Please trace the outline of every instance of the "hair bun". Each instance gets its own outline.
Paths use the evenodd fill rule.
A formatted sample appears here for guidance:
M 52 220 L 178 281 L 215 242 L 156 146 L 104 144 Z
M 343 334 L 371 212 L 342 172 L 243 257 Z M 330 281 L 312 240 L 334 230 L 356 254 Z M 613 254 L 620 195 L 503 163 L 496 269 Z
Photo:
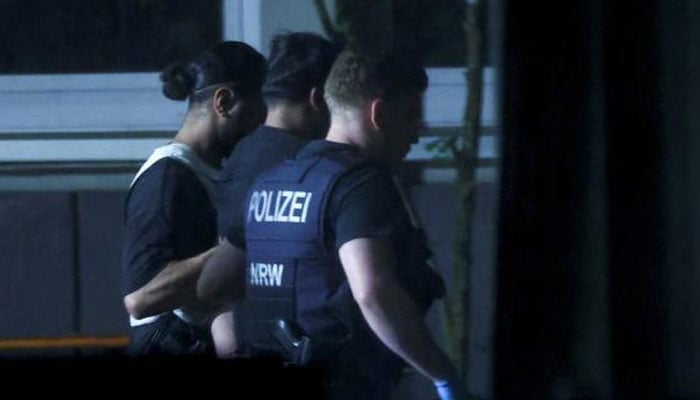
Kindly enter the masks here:
M 174 63 L 167 66 L 160 75 L 160 78 L 163 83 L 162 91 L 166 97 L 175 100 L 185 100 L 192 92 L 195 84 L 191 69 L 186 65 L 182 63 Z

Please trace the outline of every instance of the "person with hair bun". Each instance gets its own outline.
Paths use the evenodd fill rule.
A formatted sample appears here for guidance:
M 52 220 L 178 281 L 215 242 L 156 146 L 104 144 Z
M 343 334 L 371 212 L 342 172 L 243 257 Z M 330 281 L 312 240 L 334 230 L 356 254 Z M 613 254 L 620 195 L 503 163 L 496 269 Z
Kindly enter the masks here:
M 138 356 L 155 356 L 214 355 L 214 343 L 209 328 L 216 329 L 217 321 L 212 326 L 212 306 L 198 303 L 195 289 L 199 273 L 217 241 L 215 202 L 215 186 L 222 160 L 229 154 L 239 140 L 263 122 L 266 112 L 261 93 L 266 71 L 266 59 L 246 43 L 229 41 L 220 43 L 199 55 L 188 63 L 176 63 L 165 68 L 161 75 L 163 95 L 172 100 L 188 100 L 188 109 L 183 123 L 172 142 L 155 150 L 142 166 L 132 181 L 125 208 L 125 242 L 123 251 L 124 305 L 130 316 L 131 333 L 128 354 Z

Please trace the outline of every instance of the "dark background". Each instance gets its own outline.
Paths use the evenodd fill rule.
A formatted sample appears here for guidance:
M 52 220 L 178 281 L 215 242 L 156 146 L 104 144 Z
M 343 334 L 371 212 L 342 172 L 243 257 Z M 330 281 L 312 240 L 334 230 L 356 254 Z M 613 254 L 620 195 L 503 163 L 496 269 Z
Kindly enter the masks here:
M 699 215 L 700 205 L 700 32 L 698 25 L 700 2 L 644 0 L 628 4 L 593 0 L 542 3 L 507 1 L 505 26 L 502 184 L 501 188 L 495 382 L 495 397 L 503 399 L 607 398 L 624 399 L 700 399 L 700 257 Z
M 497 239 L 497 298 L 494 346 L 494 398 L 503 399 L 700 399 L 700 23 L 700 2 L 643 0 L 630 4 L 599 0 L 547 2 L 502 1 L 498 3 L 502 12 L 502 59 L 492 59 L 502 73 L 502 156 L 500 188 L 491 190 L 484 206 L 494 202 L 494 193 L 500 193 Z M 0 196 L 0 246 L 3 262 L 0 277 L 1 300 L 0 337 L 123 333 L 126 321 L 118 294 L 122 192 L 28 193 L 3 192 Z M 13 28 L 3 25 L 0 40 L 10 49 Z M 2 1 L 1 13 L 19 1 Z M 476 299 L 472 307 L 487 303 L 489 299 Z M 160 69 L 158 57 L 148 68 Z M 38 60 L 49 52 L 37 50 Z

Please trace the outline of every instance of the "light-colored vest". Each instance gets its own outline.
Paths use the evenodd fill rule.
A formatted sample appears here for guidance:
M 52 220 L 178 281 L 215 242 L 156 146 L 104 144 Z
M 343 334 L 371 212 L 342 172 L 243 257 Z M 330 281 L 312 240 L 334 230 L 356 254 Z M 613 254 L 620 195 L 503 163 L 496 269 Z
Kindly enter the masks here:
M 132 181 L 130 187 L 134 185 L 143 173 L 160 160 L 164 158 L 172 158 L 186 165 L 195 175 L 205 188 L 211 202 L 213 203 L 215 198 L 215 181 L 219 179 L 220 171 L 206 164 L 188 145 L 181 143 L 170 143 L 156 149 L 141 167 Z M 210 316 L 202 312 L 198 312 L 194 310 L 184 310 L 180 308 L 172 311 L 175 315 L 187 322 L 200 325 L 208 324 Z M 152 323 L 161 317 L 165 313 L 138 319 L 130 316 L 130 325 L 133 327 Z M 212 246 L 216 244 L 212 242 Z

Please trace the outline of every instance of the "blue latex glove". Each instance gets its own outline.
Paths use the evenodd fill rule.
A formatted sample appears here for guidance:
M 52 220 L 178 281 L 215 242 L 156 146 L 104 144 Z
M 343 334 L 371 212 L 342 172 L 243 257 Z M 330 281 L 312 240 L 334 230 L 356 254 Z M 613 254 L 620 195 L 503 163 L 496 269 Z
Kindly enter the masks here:
M 441 381 L 439 380 L 434 382 L 435 387 L 439 396 L 440 400 L 467 400 L 468 398 L 466 388 L 462 381 L 459 378 L 455 379 Z

